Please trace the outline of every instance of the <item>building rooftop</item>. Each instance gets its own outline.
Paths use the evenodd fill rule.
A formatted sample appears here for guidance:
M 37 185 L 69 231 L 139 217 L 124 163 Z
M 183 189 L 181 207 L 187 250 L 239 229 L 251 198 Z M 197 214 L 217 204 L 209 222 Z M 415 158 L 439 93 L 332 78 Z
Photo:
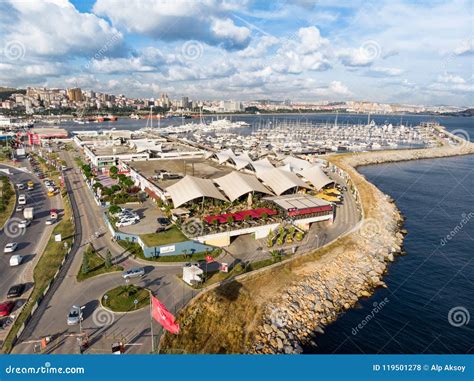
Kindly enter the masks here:
M 307 194 L 292 194 L 288 195 L 273 197 L 266 197 L 265 199 L 273 202 L 279 206 L 283 209 L 289 212 L 291 211 L 304 209 L 315 208 L 332 205 L 326 201 Z
M 165 159 L 129 162 L 127 165 L 134 169 L 145 177 L 150 180 L 162 189 L 166 188 L 176 183 L 186 175 L 207 179 L 214 179 L 226 175 L 234 170 L 232 168 L 221 166 L 214 162 L 203 158 L 188 158 L 186 159 Z M 173 175 L 178 175 L 174 178 L 167 178 L 159 175 L 166 173 Z

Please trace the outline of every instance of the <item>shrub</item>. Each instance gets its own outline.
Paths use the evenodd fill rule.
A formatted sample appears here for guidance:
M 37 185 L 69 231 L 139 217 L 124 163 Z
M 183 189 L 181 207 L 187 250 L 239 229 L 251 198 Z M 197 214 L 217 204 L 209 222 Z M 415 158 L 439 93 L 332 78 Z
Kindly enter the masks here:
M 120 206 L 114 204 L 109 207 L 109 213 L 113 214 L 118 213 L 121 211 L 121 207 L 118 207 Z

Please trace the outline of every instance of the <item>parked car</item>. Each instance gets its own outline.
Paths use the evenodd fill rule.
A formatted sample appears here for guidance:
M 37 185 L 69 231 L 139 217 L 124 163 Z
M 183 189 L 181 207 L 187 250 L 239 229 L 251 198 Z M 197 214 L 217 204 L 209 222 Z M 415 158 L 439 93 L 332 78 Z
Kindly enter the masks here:
M 145 275 L 145 269 L 142 267 L 138 267 L 140 268 L 132 268 L 122 273 L 122 276 L 124 279 L 128 279 L 137 277 L 141 277 Z
M 13 309 L 15 305 L 15 303 L 11 301 L 7 301 L 0 304 L 0 317 L 4 317 L 10 315 L 10 314 Z
M 24 220 L 19 221 L 18 226 L 18 228 L 22 229 L 26 229 L 31 223 L 31 220 L 26 219 Z
M 24 208 L 25 207 L 21 205 L 17 205 L 16 209 L 14 210 L 17 212 L 22 212 Z
M 18 255 L 13 255 L 10 259 L 9 263 L 10 267 L 18 266 L 22 263 L 23 257 L 24 256 Z
M 81 308 L 79 306 L 73 305 L 71 308 L 67 317 L 67 325 L 75 325 L 79 323 L 83 319 L 82 312 Z
M 24 194 L 20 194 L 22 195 L 19 195 L 18 200 L 18 204 L 21 205 L 26 205 L 27 201 L 26 203 L 26 196 Z
M 16 284 L 9 288 L 7 295 L 7 298 L 16 298 L 21 296 L 25 290 L 26 286 L 25 284 Z
M 9 242 L 11 243 L 7 243 L 4 248 L 4 253 L 10 253 L 14 252 L 17 248 L 18 244 L 15 242 Z
M 23 190 L 24 188 L 24 184 L 22 183 L 17 183 L 16 186 L 18 190 Z
M 158 217 L 157 220 L 158 224 L 163 227 L 165 227 L 169 225 L 170 224 L 170 220 L 168 218 L 162 217 Z
M 129 226 L 134 224 L 138 221 L 136 219 L 132 218 L 126 218 L 117 222 L 116 225 L 118 227 Z

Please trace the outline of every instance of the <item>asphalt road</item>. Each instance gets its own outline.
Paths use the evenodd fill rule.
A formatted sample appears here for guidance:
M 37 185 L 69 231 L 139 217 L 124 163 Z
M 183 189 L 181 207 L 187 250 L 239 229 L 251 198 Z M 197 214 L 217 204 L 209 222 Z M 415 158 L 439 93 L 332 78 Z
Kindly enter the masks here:
M 8 290 L 12 285 L 20 283 L 27 283 L 30 289 L 32 286 L 31 279 L 32 270 L 38 258 L 39 251 L 45 239 L 49 238 L 48 233 L 51 229 L 44 224 L 48 217 L 51 207 L 51 200 L 47 197 L 45 188 L 42 184 L 40 180 L 30 173 L 24 172 L 4 165 L 0 165 L 0 169 L 9 170 L 10 175 L 8 175 L 14 184 L 21 182 L 26 184 L 26 182 L 32 180 L 35 184 L 35 189 L 30 191 L 23 190 L 18 193 L 27 195 L 27 203 L 26 207 L 34 207 L 35 213 L 35 217 L 31 225 L 24 229 L 18 229 L 18 221 L 23 219 L 23 212 L 15 212 L 7 222 L 4 228 L 0 234 L 0 266 L 2 270 L 0 281 L 0 298 L 5 301 Z M 10 267 L 9 264 L 10 257 L 14 254 L 18 254 L 26 257 L 20 265 L 15 267 Z M 13 253 L 3 253 L 4 246 L 10 242 L 14 242 L 18 243 L 18 249 Z M 26 159 L 19 163 L 21 167 L 29 167 Z
M 148 353 L 151 349 L 150 314 L 148 308 L 123 314 L 112 313 L 100 307 L 99 300 L 106 291 L 125 283 L 120 273 L 113 273 L 92 278 L 80 283 L 77 282 L 76 277 L 82 265 L 82 254 L 90 241 L 98 251 L 103 251 L 109 249 L 114 257 L 123 258 L 123 249 L 111 241 L 111 237 L 103 221 L 101 208 L 96 205 L 79 171 L 74 169 L 66 171 L 66 184 L 73 195 L 72 204 L 80 224 L 76 224 L 76 241 L 78 245 L 77 252 L 73 252 L 69 258 L 71 262 L 64 267 L 55 287 L 38 309 L 34 317 L 28 325 L 14 349 L 13 353 L 32 353 L 41 336 L 61 336 L 50 348 L 50 353 L 78 353 L 79 349 L 77 338 L 80 332 L 81 326 L 67 326 L 66 319 L 70 306 L 75 305 L 84 306 L 84 320 L 81 328 L 89 337 L 90 346 L 87 353 L 110 353 L 111 344 L 119 339 L 127 343 L 127 353 Z M 144 277 L 130 282 L 148 288 L 174 313 L 180 308 L 197 292 L 184 284 L 175 276 L 181 272 L 181 266 L 155 266 L 145 265 L 146 273 Z M 134 260 L 125 258 L 120 263 L 125 269 L 142 265 Z M 69 154 L 63 154 L 68 166 L 72 166 L 72 159 Z M 158 336 L 162 329 L 154 322 L 154 333 Z

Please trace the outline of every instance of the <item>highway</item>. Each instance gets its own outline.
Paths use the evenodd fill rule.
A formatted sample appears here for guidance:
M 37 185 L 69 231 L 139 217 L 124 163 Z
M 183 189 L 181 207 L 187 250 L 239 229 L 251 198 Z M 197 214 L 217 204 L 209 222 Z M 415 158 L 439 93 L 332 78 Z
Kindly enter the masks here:
M 49 215 L 52 203 L 56 204 L 57 200 L 53 200 L 47 197 L 45 188 L 42 184 L 40 180 L 30 173 L 4 165 L 0 165 L 0 169 L 2 169 L 2 175 L 9 171 L 8 177 L 11 179 L 16 190 L 16 183 L 31 181 L 35 183 L 34 190 L 29 191 L 25 190 L 16 193 L 27 195 L 27 207 L 34 207 L 35 213 L 35 217 L 31 225 L 24 229 L 20 229 L 17 222 L 23 219 L 23 212 L 14 212 L 12 216 L 6 223 L 4 228 L 0 234 L 0 265 L 2 269 L 2 275 L 0 278 L 0 299 L 5 301 L 8 290 L 12 285 L 20 283 L 27 283 L 27 289 L 20 300 L 25 300 L 32 287 L 32 272 L 42 252 L 44 246 L 44 242 L 48 240 L 53 227 L 45 225 L 45 221 Z M 18 267 L 9 267 L 9 260 L 12 254 L 18 254 L 26 257 Z M 4 246 L 10 242 L 14 242 L 18 243 L 18 249 L 13 253 L 3 253 Z M 20 162 L 20 167 L 30 169 L 29 164 L 26 159 Z

